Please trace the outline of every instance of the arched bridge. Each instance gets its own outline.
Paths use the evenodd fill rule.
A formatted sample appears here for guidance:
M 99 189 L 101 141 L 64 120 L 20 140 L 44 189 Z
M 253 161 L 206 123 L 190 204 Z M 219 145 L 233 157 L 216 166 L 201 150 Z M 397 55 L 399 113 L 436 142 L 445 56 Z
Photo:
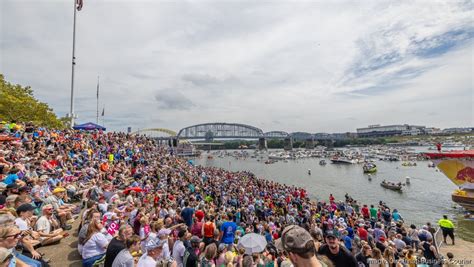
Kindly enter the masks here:
M 162 128 L 151 128 L 149 129 L 141 129 L 137 131 L 132 133 L 133 134 L 141 134 L 154 133 L 158 133 L 167 135 L 171 137 L 176 136 L 177 134 L 176 132 L 168 129 Z
M 265 136 L 262 130 L 256 127 L 248 125 L 243 124 L 231 123 L 205 123 L 191 126 L 181 129 L 177 135 L 178 138 L 183 139 L 204 139 L 209 140 L 227 138 L 225 139 L 240 138 L 261 138 Z

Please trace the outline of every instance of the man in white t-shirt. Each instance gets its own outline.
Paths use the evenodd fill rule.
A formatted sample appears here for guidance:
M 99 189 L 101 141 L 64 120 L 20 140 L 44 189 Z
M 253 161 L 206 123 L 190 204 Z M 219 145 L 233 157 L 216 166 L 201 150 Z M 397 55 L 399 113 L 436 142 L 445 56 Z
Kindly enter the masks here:
M 26 231 L 30 228 L 28 220 L 33 216 L 33 210 L 35 210 L 35 207 L 30 204 L 25 203 L 25 204 L 20 205 L 16 210 L 18 216 L 20 216 L 15 219 L 15 223 L 21 231 Z
M 41 235 L 40 240 L 42 245 L 46 245 L 53 244 L 59 241 L 64 238 L 64 231 L 60 227 L 59 221 L 53 216 L 53 205 L 44 205 L 42 208 L 43 216 L 40 217 L 36 223 L 35 226 L 36 231 Z
M 163 246 L 165 242 L 161 240 L 155 239 L 151 239 L 145 244 L 145 248 L 147 252 L 141 256 L 137 264 L 137 267 L 155 267 L 157 262 L 158 261 L 162 253 Z

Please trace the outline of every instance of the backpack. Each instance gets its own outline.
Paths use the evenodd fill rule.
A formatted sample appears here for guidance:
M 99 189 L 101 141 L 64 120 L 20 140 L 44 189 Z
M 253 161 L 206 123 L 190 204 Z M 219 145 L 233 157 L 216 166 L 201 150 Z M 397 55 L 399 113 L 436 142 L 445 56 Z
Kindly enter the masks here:
M 183 266 L 187 266 L 187 262 L 190 255 L 189 249 L 186 249 L 183 257 Z

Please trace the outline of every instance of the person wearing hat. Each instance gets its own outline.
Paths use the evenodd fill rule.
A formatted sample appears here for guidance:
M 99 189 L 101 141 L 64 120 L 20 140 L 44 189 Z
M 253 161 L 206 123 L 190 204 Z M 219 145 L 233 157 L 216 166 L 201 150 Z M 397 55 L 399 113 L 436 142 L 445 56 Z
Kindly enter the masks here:
M 199 259 L 198 258 L 199 253 L 200 255 L 199 247 L 202 240 L 197 236 L 192 236 L 190 240 L 190 245 L 186 247 L 186 250 L 183 259 L 183 266 L 188 267 L 194 267 L 198 266 Z
M 19 229 L 24 237 L 22 240 L 22 243 L 25 249 L 25 251 L 30 253 L 34 259 L 40 259 L 41 255 L 34 249 L 35 246 L 41 243 L 40 236 L 41 238 L 41 234 L 33 230 L 31 224 L 30 226 L 31 219 L 33 216 L 33 211 L 35 208 L 32 204 L 25 203 L 18 206 L 16 210 L 18 216 L 15 220 L 15 223 Z
M 321 246 L 318 252 L 323 255 L 329 258 L 335 267 L 358 267 L 357 262 L 354 256 L 345 248 L 340 245 L 338 240 L 333 231 L 327 231 L 325 235 L 325 239 L 326 243 L 325 245 Z
M 318 259 L 316 258 L 315 249 L 315 245 L 312 237 L 308 231 L 301 227 L 295 225 L 291 225 L 286 227 L 283 231 L 280 239 L 276 240 L 276 246 L 279 251 L 284 251 L 288 253 L 288 257 L 295 267 L 305 266 L 318 267 L 322 266 Z
M 26 204 L 21 204 L 18 208 L 17 206 L 16 212 L 18 216 L 15 221 L 15 223 L 19 228 L 22 231 L 26 231 L 30 229 L 29 223 L 29 219 L 33 216 L 33 212 L 36 208 L 30 204 L 24 203 Z
M 143 254 L 140 258 L 138 262 L 137 267 L 145 267 L 156 266 L 157 260 L 159 260 L 162 253 L 162 249 L 165 242 L 165 241 L 160 240 L 152 238 L 145 244 L 146 253 Z
M 19 190 L 18 192 L 19 187 L 18 184 L 14 183 L 10 184 L 9 183 L 6 187 L 6 194 L 7 196 L 15 194 L 19 194 Z

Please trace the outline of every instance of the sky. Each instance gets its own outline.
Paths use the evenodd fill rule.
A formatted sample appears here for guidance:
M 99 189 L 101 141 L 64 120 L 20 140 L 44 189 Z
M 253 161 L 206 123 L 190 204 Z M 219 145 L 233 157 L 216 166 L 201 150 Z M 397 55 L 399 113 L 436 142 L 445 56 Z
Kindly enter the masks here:
M 444 128 L 474 125 L 474 85 L 473 81 L 474 45 L 474 1 L 267 1 L 198 1 L 84 0 L 84 8 L 77 13 L 75 90 L 75 112 L 79 122 L 95 121 L 97 76 L 100 76 L 100 112 L 105 109 L 104 124 L 109 130 L 124 131 L 130 126 L 134 130 L 149 128 L 167 128 L 175 131 L 194 124 L 213 122 L 243 123 L 260 128 L 264 131 L 281 130 L 289 132 L 355 132 L 357 128 L 373 124 L 414 124 Z M 69 112 L 71 75 L 73 0 L 0 0 L 0 71 L 9 82 L 32 86 L 37 99 L 49 104 L 58 116 L 64 116 Z

